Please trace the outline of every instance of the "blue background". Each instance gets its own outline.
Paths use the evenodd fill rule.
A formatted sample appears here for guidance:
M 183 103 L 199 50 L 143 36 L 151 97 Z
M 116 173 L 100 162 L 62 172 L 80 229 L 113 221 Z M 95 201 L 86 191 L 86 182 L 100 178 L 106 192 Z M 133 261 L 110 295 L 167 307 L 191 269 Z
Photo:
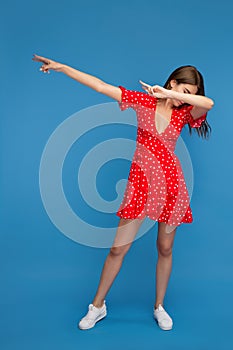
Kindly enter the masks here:
M 151 349 L 161 346 L 165 349 L 229 349 L 233 344 L 232 326 L 233 322 L 232 229 L 232 111 L 232 5 L 230 1 L 145 1 L 43 1 L 38 2 L 28 1 L 2 3 L 1 20 L 1 199 L 1 234 L 0 343 L 1 349 L 61 349 L 94 348 Z M 51 222 L 45 211 L 40 197 L 38 177 L 40 160 L 45 145 L 52 132 L 63 120 L 78 110 L 97 104 L 113 100 L 92 90 L 61 74 L 53 72 L 48 76 L 38 71 L 41 64 L 31 61 L 34 53 L 65 63 L 115 85 L 122 85 L 130 89 L 140 89 L 138 79 L 152 83 L 163 84 L 173 69 L 184 64 L 193 64 L 204 74 L 206 94 L 215 100 L 215 107 L 207 116 L 212 129 L 212 135 L 209 141 L 202 140 L 194 133 L 190 138 L 187 129 L 181 132 L 192 158 L 195 178 L 195 185 L 191 203 L 194 219 L 192 224 L 181 225 L 175 238 L 173 268 L 165 299 L 165 306 L 174 319 L 174 329 L 168 333 L 160 330 L 153 319 L 152 313 L 155 291 L 156 238 L 157 224 L 145 235 L 134 243 L 126 257 L 121 271 L 107 296 L 109 315 L 88 332 L 77 329 L 77 323 L 84 314 L 95 293 L 104 261 L 109 249 L 98 249 L 78 244 L 64 236 Z

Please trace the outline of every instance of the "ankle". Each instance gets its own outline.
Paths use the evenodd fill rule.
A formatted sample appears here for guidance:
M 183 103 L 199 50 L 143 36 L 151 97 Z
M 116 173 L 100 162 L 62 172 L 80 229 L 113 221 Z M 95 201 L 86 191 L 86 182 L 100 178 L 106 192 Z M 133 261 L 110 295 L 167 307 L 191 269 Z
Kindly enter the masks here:
M 163 302 L 156 302 L 154 305 L 154 309 L 157 309 L 159 305 L 162 305 L 163 307 Z
M 102 301 L 93 301 L 92 303 L 95 307 L 100 308 L 104 305 L 104 300 Z

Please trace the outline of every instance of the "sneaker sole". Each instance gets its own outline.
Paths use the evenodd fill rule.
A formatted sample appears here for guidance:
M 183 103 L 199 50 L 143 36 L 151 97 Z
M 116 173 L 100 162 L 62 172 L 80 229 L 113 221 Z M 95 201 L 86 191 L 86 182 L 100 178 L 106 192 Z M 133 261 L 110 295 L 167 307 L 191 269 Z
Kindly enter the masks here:
M 173 325 L 169 326 L 170 327 L 165 327 L 160 324 L 159 324 L 158 320 L 154 317 L 154 318 L 156 321 L 159 327 L 163 330 L 171 330 L 173 327 Z
M 158 324 L 161 329 L 164 330 L 170 330 L 174 327 L 172 326 L 168 327 L 164 327 Z
M 107 312 L 102 313 L 104 314 L 100 314 L 93 325 L 88 327 L 83 327 L 79 325 L 77 326 L 82 330 L 90 329 L 94 327 L 96 323 L 102 319 L 107 316 Z

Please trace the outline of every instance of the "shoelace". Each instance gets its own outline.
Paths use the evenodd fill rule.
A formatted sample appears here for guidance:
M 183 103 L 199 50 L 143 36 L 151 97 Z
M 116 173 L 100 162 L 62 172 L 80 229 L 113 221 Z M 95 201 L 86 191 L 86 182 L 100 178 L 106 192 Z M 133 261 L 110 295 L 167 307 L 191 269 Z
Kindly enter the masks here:
M 164 308 L 160 305 L 159 305 L 157 309 L 158 310 L 160 311 L 158 312 L 162 312 L 166 315 L 163 316 L 166 316 L 162 319 L 161 320 L 161 321 L 166 320 L 167 322 L 167 319 L 172 320 L 171 318 Z
M 92 314 L 92 313 L 94 310 L 94 305 L 90 305 L 89 308 L 88 315 L 87 315 L 90 320 L 94 320 L 96 317 L 97 316 Z
M 90 320 L 94 320 L 96 316 L 97 315 L 93 315 L 92 311 L 93 313 L 93 306 L 90 306 L 89 309 L 87 316 L 88 319 Z

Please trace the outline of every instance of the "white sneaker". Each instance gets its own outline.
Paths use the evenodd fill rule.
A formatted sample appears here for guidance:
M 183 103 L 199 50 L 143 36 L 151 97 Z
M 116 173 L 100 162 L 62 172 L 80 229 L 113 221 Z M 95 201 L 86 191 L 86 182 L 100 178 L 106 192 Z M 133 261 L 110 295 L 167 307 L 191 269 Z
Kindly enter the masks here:
M 80 329 L 85 330 L 94 327 L 97 321 L 101 320 L 103 318 L 107 315 L 107 309 L 106 304 L 104 299 L 104 303 L 103 306 L 99 308 L 94 306 L 93 304 L 89 304 L 87 313 L 80 321 L 78 325 Z
M 154 317 L 156 321 L 157 321 L 160 328 L 164 330 L 168 330 L 172 329 L 173 323 L 172 319 L 165 310 L 161 304 L 159 304 L 158 307 L 153 309 L 154 313 Z

